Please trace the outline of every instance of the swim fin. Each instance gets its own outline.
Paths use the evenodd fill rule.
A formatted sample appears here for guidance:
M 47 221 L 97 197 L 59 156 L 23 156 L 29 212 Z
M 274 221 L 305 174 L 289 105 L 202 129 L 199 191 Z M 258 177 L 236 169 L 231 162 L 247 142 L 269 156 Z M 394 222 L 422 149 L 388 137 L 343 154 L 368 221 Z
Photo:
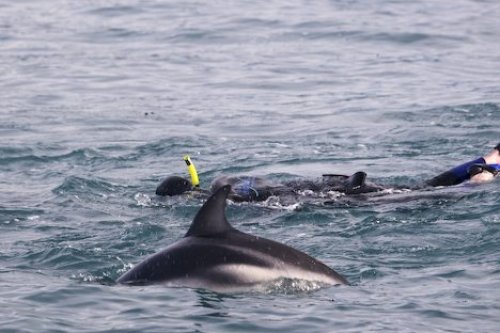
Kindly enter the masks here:
M 363 191 L 367 175 L 364 171 L 359 171 L 350 176 L 346 181 L 346 188 L 345 193 L 348 194 L 356 194 L 363 193 L 366 191 Z

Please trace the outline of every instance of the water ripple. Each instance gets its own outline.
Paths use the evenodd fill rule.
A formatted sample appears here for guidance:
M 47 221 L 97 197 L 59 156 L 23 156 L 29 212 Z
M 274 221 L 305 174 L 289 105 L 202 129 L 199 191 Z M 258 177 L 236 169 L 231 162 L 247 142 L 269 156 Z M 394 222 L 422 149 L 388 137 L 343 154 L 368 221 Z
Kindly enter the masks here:
M 260 204 L 228 204 L 227 218 L 240 230 L 285 243 L 318 258 L 348 278 L 350 286 L 330 288 L 285 280 L 252 293 L 222 295 L 204 290 L 165 287 L 131 288 L 113 284 L 116 278 L 142 258 L 171 244 L 184 235 L 203 200 L 197 197 L 159 198 L 153 192 L 160 181 L 171 174 L 189 177 L 182 156 L 190 154 L 198 169 L 203 188 L 221 174 L 261 175 L 276 180 L 319 177 L 324 173 L 350 174 L 363 169 L 372 181 L 414 188 L 436 174 L 487 152 L 497 143 L 500 108 L 499 7 L 497 1 L 348 1 L 306 2 L 267 1 L 256 6 L 254 2 L 146 1 L 41 1 L 25 0 L 0 3 L 0 175 L 0 302 L 2 331 L 194 332 L 253 331 L 431 332 L 435 331 L 488 332 L 498 331 L 499 268 L 498 247 L 500 224 L 498 183 L 421 191 L 391 191 L 369 198 L 347 198 L 333 194 L 326 205 L 303 193 L 304 203 L 271 201 Z

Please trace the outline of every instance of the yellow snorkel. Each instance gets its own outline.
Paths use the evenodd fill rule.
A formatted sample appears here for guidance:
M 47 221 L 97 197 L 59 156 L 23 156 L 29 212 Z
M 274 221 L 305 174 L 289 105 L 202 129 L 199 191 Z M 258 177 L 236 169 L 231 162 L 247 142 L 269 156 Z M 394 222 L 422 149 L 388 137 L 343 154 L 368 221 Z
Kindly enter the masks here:
M 191 182 L 194 187 L 199 187 L 199 179 L 197 171 L 188 154 L 183 157 L 186 164 L 191 178 Z

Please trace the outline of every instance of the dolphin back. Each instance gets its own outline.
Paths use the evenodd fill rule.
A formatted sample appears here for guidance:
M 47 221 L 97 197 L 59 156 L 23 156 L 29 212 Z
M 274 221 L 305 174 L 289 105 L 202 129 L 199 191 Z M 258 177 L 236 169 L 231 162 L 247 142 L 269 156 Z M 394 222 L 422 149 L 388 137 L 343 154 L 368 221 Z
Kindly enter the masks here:
M 283 278 L 297 279 L 322 282 L 329 284 L 347 284 L 345 278 L 324 264 L 310 256 L 289 246 L 257 236 L 246 234 L 233 228 L 228 222 L 225 215 L 226 199 L 230 191 L 230 186 L 224 186 L 216 191 L 206 202 L 196 215 L 185 237 L 174 243 L 165 249 L 145 259 L 120 277 L 117 282 L 122 284 L 139 285 L 158 283 L 165 283 L 177 286 L 198 287 L 214 290 L 226 290 L 227 288 L 244 287 Z

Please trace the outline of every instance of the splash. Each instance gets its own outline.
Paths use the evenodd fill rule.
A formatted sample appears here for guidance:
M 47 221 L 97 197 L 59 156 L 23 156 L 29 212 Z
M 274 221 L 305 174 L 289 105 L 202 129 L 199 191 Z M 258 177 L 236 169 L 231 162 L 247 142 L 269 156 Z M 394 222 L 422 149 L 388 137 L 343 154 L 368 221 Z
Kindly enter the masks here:
M 331 285 L 324 283 L 315 281 L 311 281 L 298 279 L 281 278 L 258 286 L 252 291 L 267 294 L 292 294 L 311 293 L 323 288 L 330 287 Z

